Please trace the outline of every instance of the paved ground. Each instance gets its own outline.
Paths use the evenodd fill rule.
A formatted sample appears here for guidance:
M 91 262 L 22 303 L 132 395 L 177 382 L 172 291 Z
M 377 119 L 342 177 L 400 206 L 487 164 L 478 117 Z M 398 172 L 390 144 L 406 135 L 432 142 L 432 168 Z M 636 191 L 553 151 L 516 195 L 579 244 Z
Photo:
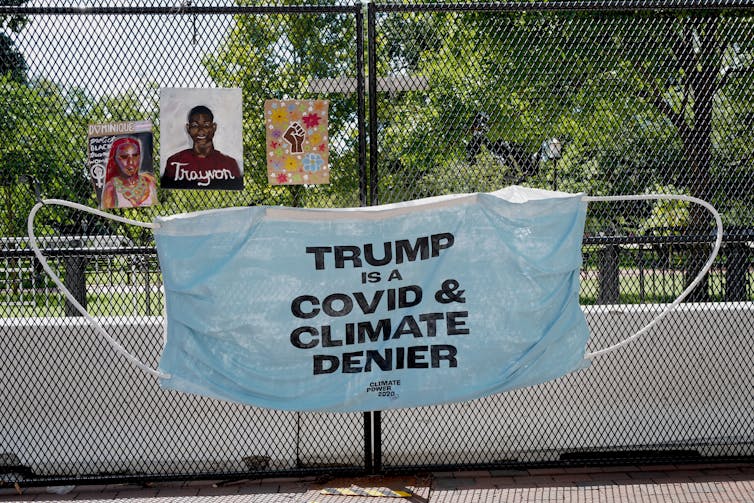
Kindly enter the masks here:
M 148 503 L 217 503 L 222 502 L 245 503 L 499 503 L 548 502 L 591 502 L 754 503 L 754 463 L 711 464 L 569 468 L 464 472 L 437 472 L 419 475 L 336 478 L 327 480 L 312 478 L 227 481 L 174 482 L 45 488 L 0 487 L 0 502 L 15 501 L 58 501 L 81 500 L 90 502 L 120 500 Z M 321 494 L 324 488 L 351 488 L 356 490 L 377 489 L 409 492 L 412 496 L 398 497 Z

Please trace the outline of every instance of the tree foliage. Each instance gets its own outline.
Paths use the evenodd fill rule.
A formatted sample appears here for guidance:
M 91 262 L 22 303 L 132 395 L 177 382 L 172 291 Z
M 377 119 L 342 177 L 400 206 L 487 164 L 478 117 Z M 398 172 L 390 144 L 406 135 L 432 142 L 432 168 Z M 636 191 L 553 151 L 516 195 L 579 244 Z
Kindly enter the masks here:
M 235 26 L 217 51 L 204 59 L 204 63 L 214 82 L 223 87 L 241 87 L 243 94 L 244 133 L 243 137 L 247 192 L 252 193 L 255 204 L 278 204 L 326 206 L 358 205 L 358 177 L 355 168 L 357 161 L 356 97 L 352 94 L 329 93 L 320 97 L 330 101 L 329 117 L 331 184 L 316 188 L 269 186 L 267 178 L 265 130 L 263 108 L 266 99 L 302 99 L 321 98 L 309 88 L 313 80 L 355 76 L 354 50 L 356 33 L 353 18 L 339 14 L 281 15 L 265 16 L 237 16 Z
M 9 76 L 13 80 L 24 83 L 27 77 L 27 67 L 26 62 L 21 54 L 17 50 L 13 41 L 7 34 L 0 32 L 0 74 Z
M 717 13 L 560 11 L 476 12 L 470 10 L 436 11 L 380 13 L 377 18 L 377 75 L 405 83 L 406 90 L 378 94 L 378 191 L 380 203 L 450 192 L 492 190 L 514 183 L 598 194 L 642 193 L 654 187 L 674 187 L 717 203 L 729 223 L 750 225 L 752 198 L 753 99 L 752 62 L 754 33 L 749 16 Z M 360 107 L 355 94 L 333 88 L 318 94 L 309 87 L 316 80 L 356 77 L 356 29 L 353 16 L 333 13 L 238 15 L 223 43 L 202 61 L 216 86 L 243 88 L 245 186 L 243 196 L 163 193 L 160 198 L 179 209 L 200 209 L 213 204 L 277 204 L 334 206 L 359 205 L 356 112 Z M 267 98 L 329 98 L 332 184 L 320 187 L 272 187 L 267 183 L 263 104 Z M 5 78 L 20 124 L 44 122 L 45 114 L 60 114 L 59 124 L 32 135 L 48 135 L 34 142 L 38 150 L 49 146 L 45 163 L 58 166 L 83 162 L 82 129 L 73 133 L 61 124 L 134 119 L 157 106 L 131 93 L 93 99 L 82 90 L 60 90 L 48 81 L 24 82 L 8 70 Z M 591 221 L 640 229 L 653 210 L 649 205 L 595 205 Z M 541 145 L 552 136 L 562 140 L 562 157 L 553 161 L 542 156 Z M 5 160 L 28 150 L 20 134 L 11 133 L 16 144 L 2 147 Z M 10 68 L 24 69 L 26 64 L 4 55 L 1 61 Z M 477 127 L 480 114 L 487 118 L 484 129 Z M 22 117 L 21 109 L 30 110 L 38 117 Z M 427 87 L 408 88 L 422 78 Z M 6 170 L 5 178 L 17 176 L 16 170 Z M 6 118 L 7 127 L 15 127 L 15 119 Z M 36 163 L 43 152 L 33 149 Z
M 423 14 L 395 14 L 383 21 L 385 61 L 399 61 L 402 67 L 383 63 L 380 71 L 423 75 L 430 83 L 426 93 L 406 93 L 382 104 L 381 173 L 381 193 L 398 197 L 430 195 L 438 186 L 490 190 L 502 179 L 489 164 L 462 158 L 462 147 L 479 143 L 475 122 L 481 111 L 490 118 L 485 145 L 521 145 L 530 153 L 547 137 L 558 137 L 565 146 L 561 158 L 542 164 L 524 181 L 531 185 L 602 194 L 637 194 L 658 187 L 672 187 L 718 205 L 728 221 L 751 222 L 740 209 L 752 207 L 751 146 L 754 142 L 753 130 L 740 128 L 741 119 L 750 123 L 754 38 L 750 17 L 716 12 L 535 12 L 497 13 L 461 11 Z M 593 229 L 623 227 L 629 232 L 640 232 L 661 221 L 671 227 L 683 221 L 691 235 L 707 233 L 711 219 L 699 205 L 592 204 L 589 222 Z M 689 249 L 687 281 L 706 260 L 707 246 L 697 246 Z M 493 156 L 499 172 L 515 172 L 517 163 Z M 703 282 L 691 298 L 705 300 L 706 287 Z M 454 177 L 464 177 L 465 183 L 445 184 Z
M 12 32 L 20 32 L 28 22 L 28 17 L 21 15 L 0 15 L 0 25 L 5 30 L 9 30 Z M 28 0 L 1 0 L 0 5 L 7 7 L 17 7 L 25 4 Z
M 539 172 L 528 177 L 525 183 L 551 188 L 557 175 L 558 189 L 606 194 L 644 193 L 649 187 L 673 185 L 698 197 L 716 202 L 724 209 L 732 208 L 731 191 L 751 206 L 751 159 L 752 129 L 744 126 L 751 123 L 752 28 L 749 17 L 712 13 L 673 13 L 523 12 L 514 13 L 446 12 L 386 14 L 380 21 L 380 72 L 387 75 L 421 75 L 430 82 L 426 91 L 408 92 L 380 101 L 380 144 L 381 200 L 429 195 L 445 184 L 439 181 L 461 176 L 465 181 L 450 186 L 489 191 L 504 177 L 484 176 L 490 164 L 467 162 L 464 149 L 473 141 L 475 117 L 482 111 L 489 119 L 487 136 L 492 140 L 522 147 L 530 154 L 536 154 L 544 139 L 558 137 L 565 146 L 558 162 L 541 162 Z M 632 210 L 634 229 L 649 215 L 648 210 Z M 498 172 L 511 171 L 514 163 L 497 161 Z M 737 187 L 730 186 L 731 170 L 741 173 L 731 178 Z M 614 217 L 603 207 L 609 220 Z
M 20 182 L 22 175 L 31 175 L 38 181 L 46 197 L 57 197 L 85 203 L 91 202 L 92 193 L 85 176 L 85 137 L 71 132 L 86 131 L 86 118 L 69 110 L 67 97 L 58 86 L 48 81 L 41 80 L 26 84 L 18 82 L 6 75 L 0 78 L 5 111 L 0 122 L 0 128 L 4 135 L 4 141 L 0 147 L 0 164 L 2 168 L 2 179 L 0 185 L 3 192 L 3 235 L 14 236 L 25 233 L 24 221 L 33 203 L 33 192 L 25 185 Z M 63 219 L 56 223 L 62 230 L 70 233 L 74 220 Z

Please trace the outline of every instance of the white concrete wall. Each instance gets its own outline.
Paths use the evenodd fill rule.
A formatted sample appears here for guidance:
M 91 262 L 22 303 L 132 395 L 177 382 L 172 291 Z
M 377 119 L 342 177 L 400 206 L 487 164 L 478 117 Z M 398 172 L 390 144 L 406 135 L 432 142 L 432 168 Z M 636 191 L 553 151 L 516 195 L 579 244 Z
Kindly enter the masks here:
M 383 453 L 386 464 L 400 464 L 405 446 L 388 440 L 398 435 L 409 439 L 412 435 L 399 432 L 413 428 L 421 430 L 421 444 L 414 448 L 412 458 L 415 462 L 431 464 L 441 460 L 458 459 L 460 463 L 491 462 L 502 459 L 557 459 L 561 453 L 586 449 L 599 450 L 669 448 L 697 449 L 702 455 L 754 455 L 754 303 L 726 303 L 722 304 L 683 304 L 642 337 L 613 353 L 596 358 L 590 367 L 543 385 L 466 403 L 397 412 L 383 411 Z M 584 308 L 591 330 L 590 351 L 607 347 L 633 334 L 664 309 L 665 305 L 609 306 L 589 306 Z
M 558 458 L 557 453 L 587 448 L 606 449 L 682 445 L 696 445 L 704 454 L 754 454 L 754 303 L 725 304 L 688 304 L 680 307 L 643 338 L 613 354 L 598 358 L 591 367 L 544 385 L 465 403 L 383 412 L 383 452 L 385 465 L 411 463 L 433 464 L 486 462 L 535 456 Z M 295 453 L 308 462 L 358 465 L 363 461 L 362 414 L 301 414 L 263 410 L 159 389 L 158 381 L 120 358 L 82 318 L 0 319 L 1 376 L 0 453 L 14 454 L 38 473 L 149 472 L 171 470 L 244 470 L 243 456 L 270 455 L 273 469 L 295 468 Z M 659 312 L 662 306 L 598 306 L 584 308 L 592 331 L 591 349 L 604 347 L 632 334 Z M 103 319 L 106 329 L 149 365 L 156 366 L 162 344 L 161 318 Z
M 338 432 L 338 443 L 324 443 L 320 450 L 326 457 L 338 457 L 356 465 L 363 463 L 363 428 L 361 415 L 299 414 L 260 409 L 160 389 L 158 380 L 133 366 L 111 348 L 84 318 L 49 318 L 45 319 L 0 319 L 0 346 L 2 350 L 0 392 L 4 398 L 0 418 L 0 453 L 14 454 L 38 473 L 149 472 L 175 469 L 181 471 L 246 470 L 242 457 L 267 454 L 278 469 L 296 467 L 296 447 L 311 441 L 304 435 L 315 435 L 320 439 L 333 431 Z M 151 367 L 156 367 L 162 345 L 162 318 L 100 319 L 106 330 Z

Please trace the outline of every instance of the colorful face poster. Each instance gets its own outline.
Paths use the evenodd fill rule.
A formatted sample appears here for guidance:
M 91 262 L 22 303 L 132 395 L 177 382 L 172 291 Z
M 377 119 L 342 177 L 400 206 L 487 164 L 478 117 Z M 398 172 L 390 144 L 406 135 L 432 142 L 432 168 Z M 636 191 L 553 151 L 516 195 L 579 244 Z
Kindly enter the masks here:
M 133 121 L 101 124 L 90 124 L 88 128 L 88 154 L 89 174 L 94 186 L 100 209 L 143 207 L 158 204 L 156 184 L 152 162 L 152 150 L 153 142 L 151 121 Z
M 161 187 L 172 189 L 243 190 L 242 101 L 241 89 L 201 89 L 167 88 L 160 90 L 160 147 Z
M 329 184 L 329 157 L 328 116 L 329 102 L 324 100 L 266 100 L 264 109 L 266 133 L 268 181 L 272 185 Z

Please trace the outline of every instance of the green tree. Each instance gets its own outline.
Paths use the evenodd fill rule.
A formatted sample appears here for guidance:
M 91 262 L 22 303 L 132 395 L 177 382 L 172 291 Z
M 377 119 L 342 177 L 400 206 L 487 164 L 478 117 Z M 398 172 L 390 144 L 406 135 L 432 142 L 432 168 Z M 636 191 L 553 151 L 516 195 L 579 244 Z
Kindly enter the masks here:
M 497 13 L 460 11 L 443 13 L 392 13 L 380 18 L 379 75 L 421 75 L 429 81 L 428 91 L 405 93 L 380 102 L 380 199 L 430 195 L 455 177 L 464 181 L 449 186 L 488 191 L 502 181 L 519 178 L 529 185 L 553 187 L 557 168 L 558 189 L 604 194 L 641 193 L 654 186 L 674 185 L 685 192 L 718 204 L 724 210 L 750 207 L 751 188 L 752 129 L 741 125 L 751 122 L 752 29 L 749 17 L 713 12 L 674 13 L 540 12 Z M 517 144 L 531 156 L 544 139 L 555 136 L 564 144 L 562 159 L 523 170 L 507 157 L 493 152 L 496 142 L 502 151 Z M 593 205 L 591 221 L 638 229 L 652 206 L 632 204 Z M 468 146 L 474 142 L 476 118 L 482 111 L 488 118 L 483 162 L 468 162 Z M 690 208 L 689 234 L 708 233 L 710 220 L 703 209 Z M 709 251 L 706 245 L 689 251 L 688 277 L 692 279 Z M 739 191 L 720 181 L 728 178 L 732 169 L 739 173 Z M 701 284 L 693 298 L 704 300 L 707 285 Z
M 0 15 L 0 26 L 5 29 L 15 32 L 20 32 L 29 20 L 23 15 L 13 14 L 15 15 Z M 28 0 L 1 0 L 0 5 L 7 7 L 17 7 L 25 4 Z
M 5 137 L 0 149 L 0 165 L 2 169 L 3 214 L 2 219 L 2 236 L 17 236 L 25 234 L 25 219 L 34 203 L 33 196 L 28 187 L 20 183 L 21 175 L 32 175 L 39 183 L 45 197 L 57 197 L 85 203 L 89 203 L 92 196 L 91 189 L 85 176 L 85 136 L 77 133 L 86 130 L 85 117 L 70 112 L 66 96 L 59 87 L 48 81 L 37 81 L 26 84 L 20 83 L 7 76 L 0 77 L 4 113 L 0 122 L 0 127 Z M 58 220 L 49 223 L 64 233 L 74 233 L 80 221 L 62 211 Z
M 12 79 L 19 82 L 25 82 L 27 77 L 27 65 L 22 55 L 18 52 L 12 39 L 6 33 L 0 33 L 0 74 L 7 75 Z
M 317 94 L 309 90 L 309 85 L 316 79 L 355 77 L 355 24 L 352 16 L 334 13 L 327 14 L 255 15 L 238 16 L 234 27 L 216 53 L 204 57 L 204 62 L 209 74 L 217 85 L 227 87 L 239 87 L 243 90 L 245 191 L 252 199 L 245 204 L 286 204 L 300 206 L 358 206 L 357 136 L 356 121 L 357 102 L 355 94 L 326 94 L 330 102 L 329 127 L 331 180 L 330 186 L 310 187 L 270 186 L 267 179 L 265 130 L 263 109 L 265 99 L 319 98 Z
M 630 48 L 624 65 L 627 75 L 632 73 L 635 95 L 646 104 L 651 105 L 668 123 L 682 150 L 683 168 L 677 170 L 676 184 L 687 189 L 692 195 L 719 205 L 723 211 L 728 209 L 731 199 L 730 186 L 720 181 L 728 175 L 724 159 L 734 155 L 735 148 L 726 140 L 737 127 L 730 120 L 730 111 L 740 111 L 747 99 L 735 99 L 741 89 L 741 77 L 752 71 L 753 38 L 750 19 L 735 15 L 725 16 L 715 12 L 688 15 L 682 14 L 664 17 L 663 23 L 647 24 L 645 41 L 617 41 L 618 46 Z M 702 208 L 694 204 L 690 209 L 688 230 L 692 234 L 705 234 L 709 232 L 709 214 Z M 709 249 L 705 246 L 695 246 L 690 249 L 687 277 L 690 283 L 706 260 Z M 692 294 L 691 300 L 708 300 L 708 285 L 703 281 Z M 663 52 L 662 65 L 654 59 L 661 55 L 645 50 L 648 44 Z M 754 139 L 749 129 L 749 141 Z M 754 186 L 749 184 L 748 195 Z

